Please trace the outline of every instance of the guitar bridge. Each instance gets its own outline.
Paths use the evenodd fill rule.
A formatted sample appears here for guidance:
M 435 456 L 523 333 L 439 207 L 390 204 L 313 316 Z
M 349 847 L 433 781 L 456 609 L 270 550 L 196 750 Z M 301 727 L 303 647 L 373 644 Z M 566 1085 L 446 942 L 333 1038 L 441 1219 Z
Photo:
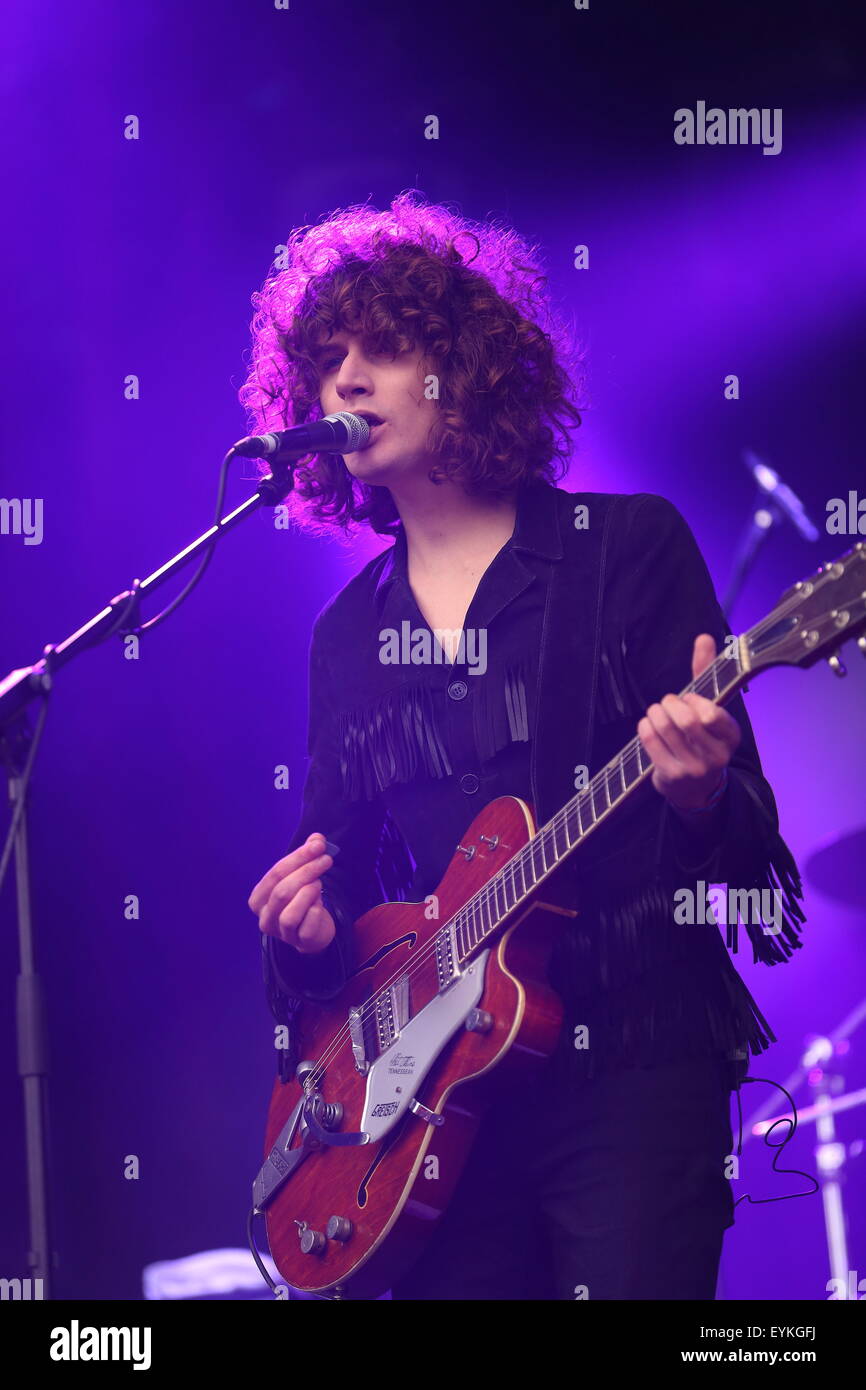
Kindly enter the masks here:
M 349 1011 L 348 1023 L 351 1045 L 357 1071 L 363 1076 L 367 1073 L 370 1065 L 367 1053 L 364 1018 L 364 1006 L 354 1006 Z

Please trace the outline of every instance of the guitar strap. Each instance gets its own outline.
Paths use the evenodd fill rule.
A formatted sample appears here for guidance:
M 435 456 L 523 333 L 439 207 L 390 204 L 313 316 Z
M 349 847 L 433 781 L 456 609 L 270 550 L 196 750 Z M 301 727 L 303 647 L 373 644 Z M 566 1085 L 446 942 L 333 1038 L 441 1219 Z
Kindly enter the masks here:
M 591 777 L 603 658 L 605 580 L 611 528 L 616 518 L 619 497 L 596 493 L 561 494 L 569 499 L 559 514 L 562 560 L 550 564 L 547 601 L 543 620 L 536 695 L 536 721 L 531 753 L 531 771 L 537 825 L 542 826 L 574 796 L 582 767 Z M 580 505 L 587 526 L 579 529 L 569 521 Z M 576 872 L 575 856 L 562 867 L 570 876 Z

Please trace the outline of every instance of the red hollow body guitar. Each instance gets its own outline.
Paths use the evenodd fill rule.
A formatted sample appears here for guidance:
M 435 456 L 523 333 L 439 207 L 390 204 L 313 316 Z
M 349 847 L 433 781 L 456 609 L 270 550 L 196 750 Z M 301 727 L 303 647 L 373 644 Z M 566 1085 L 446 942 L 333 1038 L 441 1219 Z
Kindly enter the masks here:
M 576 912 L 564 906 L 557 869 L 653 770 L 649 757 L 636 737 L 540 830 L 528 805 L 517 797 L 500 797 L 479 813 L 456 849 L 431 903 L 385 903 L 367 912 L 354 924 L 356 971 L 336 998 L 323 1005 L 302 1004 L 294 1018 L 304 1057 L 291 1081 L 275 1083 L 266 1126 L 265 1160 L 253 1186 L 254 1210 L 265 1213 L 271 1253 L 287 1284 L 304 1292 L 370 1298 L 380 1295 L 415 1262 L 454 1191 L 483 1114 L 501 1087 L 514 1092 L 554 1051 L 562 1021 L 562 1003 L 545 976 L 555 936 Z M 866 655 L 866 546 L 861 543 L 787 592 L 767 618 L 734 640 L 688 688 L 723 705 L 759 672 L 780 665 L 810 666 L 826 655 L 837 674 L 845 674 L 836 649 L 854 636 Z

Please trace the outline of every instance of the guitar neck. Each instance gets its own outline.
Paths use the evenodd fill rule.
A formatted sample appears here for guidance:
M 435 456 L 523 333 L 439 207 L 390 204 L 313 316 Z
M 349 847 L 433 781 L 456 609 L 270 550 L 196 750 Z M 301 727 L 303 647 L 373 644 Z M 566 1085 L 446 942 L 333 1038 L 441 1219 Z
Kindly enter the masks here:
M 534 835 L 532 839 L 462 907 L 442 931 L 452 933 L 453 946 L 461 963 L 477 953 L 505 920 L 575 851 L 601 823 L 611 817 L 652 771 L 652 763 L 637 735 Z M 736 654 L 725 651 L 680 693 L 694 692 L 719 704 L 726 704 L 750 677 L 744 637 L 738 639 Z

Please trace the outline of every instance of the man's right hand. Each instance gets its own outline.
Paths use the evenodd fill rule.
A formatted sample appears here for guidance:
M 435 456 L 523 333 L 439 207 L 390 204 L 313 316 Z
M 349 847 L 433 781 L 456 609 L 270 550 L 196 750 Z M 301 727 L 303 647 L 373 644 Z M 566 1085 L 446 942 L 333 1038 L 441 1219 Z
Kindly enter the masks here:
M 248 903 L 252 912 L 258 915 L 260 930 L 279 939 L 305 954 L 322 952 L 336 936 L 336 925 L 332 916 L 322 902 L 322 876 L 334 863 L 332 856 L 324 852 L 325 836 L 314 831 L 304 844 L 275 863 L 252 890 Z

